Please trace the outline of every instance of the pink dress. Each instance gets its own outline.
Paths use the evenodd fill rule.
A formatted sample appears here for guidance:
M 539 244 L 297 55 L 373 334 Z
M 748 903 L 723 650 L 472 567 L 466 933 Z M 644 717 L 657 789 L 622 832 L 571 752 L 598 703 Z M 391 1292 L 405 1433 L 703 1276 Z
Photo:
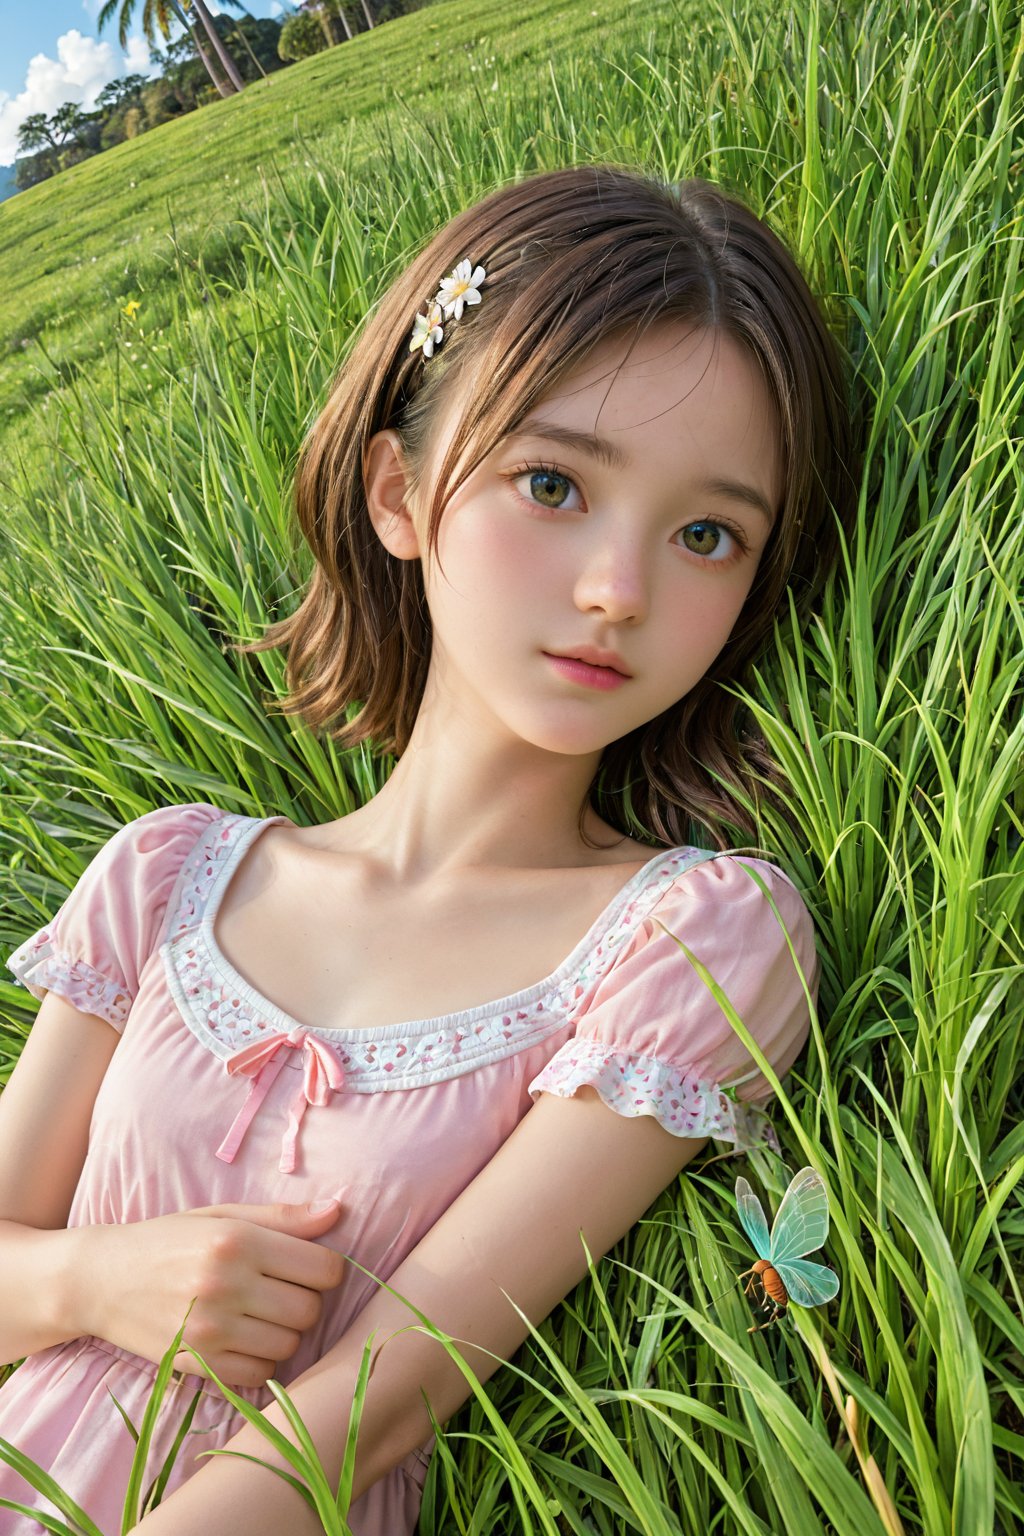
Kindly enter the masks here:
M 772 1093 L 707 987 L 653 917 L 684 941 L 716 978 L 780 1076 L 795 1062 L 809 1031 L 806 997 L 781 926 L 754 875 L 769 889 L 813 994 L 817 971 L 810 917 L 793 885 L 769 863 L 683 847 L 658 852 L 622 887 L 556 972 L 523 991 L 461 1012 L 374 1029 L 306 1029 L 258 993 L 221 954 L 212 932 L 218 906 L 234 869 L 263 829 L 288 817 L 254 818 L 191 802 L 157 809 L 125 825 L 102 847 L 52 920 L 11 954 L 7 967 L 40 999 L 50 988 L 121 1034 L 97 1097 L 86 1158 L 67 1224 L 130 1222 L 222 1202 L 305 1202 L 336 1195 L 343 1203 L 338 1224 L 320 1239 L 386 1280 L 503 1143 L 542 1091 L 568 1096 L 587 1083 L 620 1115 L 652 1115 L 679 1137 L 708 1135 L 741 1148 L 775 1138 L 763 1110 L 745 1102 Z M 48 1470 L 108 1536 L 118 1531 L 133 1442 L 110 1393 L 138 1426 L 152 1387 L 154 1365 L 97 1337 L 82 1337 L 31 1355 L 0 1389 L 0 1434 Z M 243 1422 L 211 1381 L 186 1375 L 167 1393 L 147 1469 L 147 1483 L 161 1465 L 196 1388 L 204 1392 L 164 1496 L 206 1464 L 193 1456 L 230 1440 Z M 432 1438 L 366 1491 L 349 1512 L 354 1536 L 411 1536 L 417 1523 Z M 352 1324 L 377 1287 L 350 1265 L 342 1285 L 325 1295 L 321 1319 L 277 1373 L 285 1386 L 322 1356 Z M 0 1496 L 52 1513 L 55 1508 L 0 1461 Z M 38 1536 L 41 1523 L 0 1508 L 0 1536 Z M 261 1409 L 273 1400 L 263 1387 L 242 1394 Z

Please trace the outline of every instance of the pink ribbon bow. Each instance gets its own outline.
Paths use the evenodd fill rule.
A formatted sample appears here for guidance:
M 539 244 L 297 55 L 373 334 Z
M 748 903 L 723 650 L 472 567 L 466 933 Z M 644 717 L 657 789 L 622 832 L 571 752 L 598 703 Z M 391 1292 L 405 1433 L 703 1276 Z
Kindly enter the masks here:
M 282 1046 L 303 1051 L 303 1082 L 289 1109 L 288 1122 L 283 1138 L 279 1166 L 281 1173 L 294 1172 L 298 1131 L 308 1104 L 327 1105 L 330 1092 L 340 1090 L 344 1084 L 344 1073 L 339 1059 L 331 1046 L 305 1029 L 297 1028 L 289 1033 L 282 1032 L 267 1036 L 233 1054 L 225 1063 L 228 1074 L 251 1077 L 248 1095 L 225 1138 L 215 1155 L 225 1162 L 232 1162 L 248 1127 L 285 1062 Z

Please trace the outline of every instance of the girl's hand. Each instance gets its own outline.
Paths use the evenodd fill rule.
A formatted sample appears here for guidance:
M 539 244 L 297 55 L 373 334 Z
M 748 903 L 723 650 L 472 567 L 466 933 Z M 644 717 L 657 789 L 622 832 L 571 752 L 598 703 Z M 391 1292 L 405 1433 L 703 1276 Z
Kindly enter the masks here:
M 317 1214 L 304 1204 L 223 1204 L 131 1223 L 77 1228 L 81 1243 L 79 1312 L 85 1331 L 158 1364 L 195 1299 L 183 1336 L 228 1386 L 253 1388 L 265 1385 L 279 1363 L 295 1355 L 303 1332 L 320 1321 L 324 1293 L 343 1279 L 345 1258 L 313 1240 L 337 1223 L 340 1205 L 336 1199 Z M 209 1376 L 192 1356 L 183 1352 L 175 1356 L 174 1369 L 198 1376 Z

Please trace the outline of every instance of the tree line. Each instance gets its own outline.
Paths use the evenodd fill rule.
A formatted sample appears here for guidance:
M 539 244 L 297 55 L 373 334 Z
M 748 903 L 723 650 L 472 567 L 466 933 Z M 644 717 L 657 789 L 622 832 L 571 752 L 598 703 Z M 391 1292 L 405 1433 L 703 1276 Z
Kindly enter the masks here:
M 44 180 L 81 161 L 174 118 L 244 89 L 250 83 L 303 58 L 352 39 L 355 35 L 429 2 L 420 0 L 304 0 L 281 21 L 255 18 L 246 11 L 241 17 L 213 16 L 202 0 L 157 0 L 144 6 L 142 20 L 152 64 L 160 71 L 153 79 L 136 73 L 117 77 L 101 90 L 91 111 L 84 111 L 78 103 L 64 102 L 53 114 L 33 113 L 19 125 L 15 178 L 19 191 Z M 96 17 L 99 31 L 117 15 L 121 48 L 126 48 L 136 0 L 108 0 Z M 169 42 L 172 16 L 184 29 L 179 37 Z M 219 0 L 219 4 L 243 8 L 243 0 Z M 162 52 L 157 41 L 158 31 L 167 45 Z

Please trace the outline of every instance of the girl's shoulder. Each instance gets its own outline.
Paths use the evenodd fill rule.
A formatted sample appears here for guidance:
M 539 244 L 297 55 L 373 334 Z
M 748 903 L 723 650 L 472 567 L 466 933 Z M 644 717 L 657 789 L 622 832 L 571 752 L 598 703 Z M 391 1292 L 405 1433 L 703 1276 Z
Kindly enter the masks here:
M 680 846 L 651 857 L 630 883 L 634 899 L 626 910 L 636 920 L 638 931 L 650 938 L 652 922 L 682 923 L 691 934 L 701 929 L 726 934 L 746 925 L 783 927 L 813 947 L 813 923 L 809 907 L 793 878 L 777 864 L 761 854 L 703 849 L 691 846 Z
M 190 854 L 229 813 L 204 801 L 158 807 L 125 823 L 103 842 L 50 919 L 21 943 L 9 957 L 6 966 L 40 1001 L 52 989 L 85 1011 L 94 1012 L 121 1028 L 139 988 L 141 971 L 161 942 L 169 906 Z
M 711 1017 L 726 1025 L 721 999 L 731 1000 L 742 1018 L 745 1008 L 769 1025 L 771 1013 L 803 1017 L 816 995 L 820 972 L 812 913 L 793 879 L 776 864 L 763 857 L 747 853 L 709 853 L 680 867 L 666 879 L 642 918 L 627 952 L 620 957 L 604 995 L 614 995 L 628 980 L 659 1009 L 672 1007 L 683 991 L 712 1005 Z
M 742 907 L 751 914 L 763 906 L 770 910 L 773 904 L 800 924 L 810 924 L 808 906 L 794 880 L 777 864 L 762 856 L 746 852 L 702 851 L 699 861 L 683 869 L 666 887 L 657 905 L 681 903 L 708 907 L 710 917 L 718 909 Z

